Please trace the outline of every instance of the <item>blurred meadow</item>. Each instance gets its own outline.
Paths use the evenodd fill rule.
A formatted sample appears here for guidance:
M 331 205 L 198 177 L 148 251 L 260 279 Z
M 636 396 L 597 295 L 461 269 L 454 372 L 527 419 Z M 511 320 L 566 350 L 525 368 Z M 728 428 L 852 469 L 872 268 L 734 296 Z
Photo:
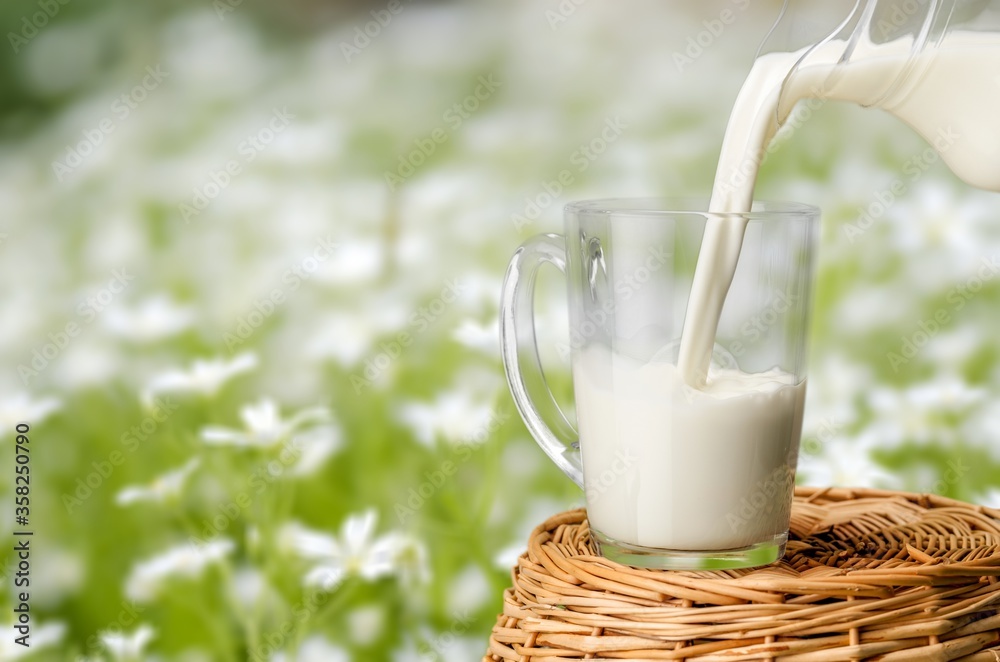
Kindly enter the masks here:
M 516 246 L 534 232 L 559 232 L 563 203 L 589 197 L 708 194 L 730 106 L 778 7 L 774 2 L 552 1 L 291 3 L 17 0 L 0 7 L 5 44 L 0 50 L 0 250 L 3 372 L 0 376 L 0 529 L 15 531 L 15 425 L 30 426 L 31 648 L 14 643 L 17 556 L 4 544 L 0 660 L 468 661 L 480 659 L 513 563 L 531 529 L 550 513 L 582 503 L 582 495 L 534 446 L 512 406 L 498 357 L 497 308 L 505 264 Z M 912 131 L 882 113 L 833 104 L 800 106 L 763 173 L 757 197 L 809 202 L 824 209 L 800 483 L 927 490 L 1000 507 L 1000 337 L 1000 196 L 969 189 L 954 177 Z M 556 273 L 544 276 L 537 304 L 543 355 L 564 402 L 569 398 L 564 289 Z

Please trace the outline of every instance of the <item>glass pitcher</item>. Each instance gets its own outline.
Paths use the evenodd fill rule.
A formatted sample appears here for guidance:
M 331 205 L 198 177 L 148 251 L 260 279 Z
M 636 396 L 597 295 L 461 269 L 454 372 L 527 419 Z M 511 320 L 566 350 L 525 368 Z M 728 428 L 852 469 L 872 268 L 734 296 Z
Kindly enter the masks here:
M 785 122 L 798 99 L 817 98 L 848 101 L 867 107 L 878 107 L 905 121 L 936 149 L 954 173 L 971 185 L 1000 192 L 1000 0 L 857 0 L 853 5 L 825 0 L 787 0 L 758 55 L 778 51 L 799 56 L 782 84 L 776 119 L 779 125 Z

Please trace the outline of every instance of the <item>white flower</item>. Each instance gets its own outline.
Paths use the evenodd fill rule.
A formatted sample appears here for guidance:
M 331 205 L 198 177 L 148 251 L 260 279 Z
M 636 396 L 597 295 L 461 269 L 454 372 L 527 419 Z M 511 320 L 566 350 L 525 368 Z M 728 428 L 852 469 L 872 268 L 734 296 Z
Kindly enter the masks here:
M 255 605 L 268 589 L 268 583 L 265 576 L 255 568 L 247 566 L 236 570 L 232 576 L 231 593 L 240 605 Z
M 401 547 L 398 535 L 390 533 L 379 537 L 374 536 L 377 519 L 376 511 L 371 509 L 361 514 L 348 517 L 342 525 L 339 537 L 333 536 L 306 528 L 298 524 L 290 524 L 283 528 L 282 537 L 286 544 L 298 555 L 316 563 L 304 580 L 309 585 L 319 585 L 328 590 L 348 576 L 357 575 L 369 582 L 397 571 L 397 561 Z
M 400 419 L 413 430 L 415 436 L 424 445 L 431 446 L 439 435 L 451 443 L 458 443 L 472 439 L 478 433 L 483 430 L 494 414 L 490 403 L 476 402 L 469 394 L 460 391 L 440 394 L 433 403 L 409 403 L 400 408 Z
M 512 567 L 516 566 L 520 557 L 525 551 L 523 543 L 514 543 L 502 548 L 495 553 L 492 559 L 495 568 L 505 571 L 509 571 Z
M 427 550 L 423 543 L 412 535 L 401 533 L 396 533 L 394 543 L 396 548 L 395 561 L 397 574 L 402 584 L 411 587 L 428 583 L 431 579 L 431 575 Z
M 993 224 L 995 214 L 994 199 L 985 192 L 970 190 L 934 180 L 928 180 L 912 191 L 904 200 L 900 200 L 898 214 L 894 209 L 890 247 L 894 242 L 900 254 L 908 256 L 897 279 L 918 292 L 925 292 L 961 283 L 985 266 L 990 266 L 990 256 L 995 255 L 999 244 Z M 995 278 L 996 274 L 991 270 L 985 274 L 987 280 Z
M 416 438 L 424 445 L 431 446 L 439 436 L 451 444 L 468 443 L 483 443 L 506 419 L 493 409 L 492 403 L 499 383 L 494 375 L 489 378 L 489 384 L 476 384 L 476 374 L 470 373 L 457 379 L 458 387 L 438 394 L 433 403 L 413 402 L 402 405 L 398 412 L 399 419 L 411 428 Z
M 271 658 L 271 662 L 349 662 L 352 658 L 346 650 L 333 644 L 322 636 L 316 635 L 304 640 L 293 659 L 285 652 L 278 652 Z
M 31 582 L 33 606 L 43 609 L 53 609 L 63 605 L 68 596 L 77 594 L 87 579 L 87 560 L 78 552 L 52 545 L 43 547 L 32 554 L 35 579 Z
M 7 662 L 12 662 L 35 654 L 38 650 L 56 645 L 61 642 L 66 630 L 66 626 L 58 622 L 40 624 L 36 623 L 31 627 L 30 635 L 28 639 L 29 647 L 22 646 L 16 642 L 15 638 L 21 636 L 14 629 L 13 624 L 3 627 L 6 636 L 0 637 L 0 660 Z
M 99 638 L 115 661 L 122 662 L 137 662 L 143 659 L 145 648 L 155 635 L 155 630 L 150 626 L 143 624 L 136 629 L 131 635 L 111 633 L 102 633 Z
M 250 617 L 253 613 L 258 618 L 264 619 L 274 616 L 278 617 L 289 607 L 281 594 L 270 582 L 267 576 L 258 568 L 248 565 L 244 565 L 234 570 L 231 575 L 231 579 L 227 589 L 228 596 L 237 611 L 245 617 Z
M 294 444 L 301 455 L 290 470 L 291 475 L 301 477 L 312 475 L 321 468 L 328 459 L 339 450 L 342 442 L 342 432 L 339 426 L 332 424 L 326 424 L 301 432 L 295 436 Z
M 491 582 L 478 565 L 470 564 L 454 578 L 448 591 L 447 604 L 450 612 L 464 612 L 475 611 L 493 597 L 493 590 Z
M 257 364 L 257 357 L 251 353 L 243 353 L 230 360 L 216 358 L 207 360 L 201 359 L 194 361 L 188 370 L 172 370 L 164 373 L 153 379 L 143 392 L 143 402 L 150 406 L 155 394 L 165 392 L 189 392 L 212 396 L 228 381 L 238 375 L 252 370 Z
M 216 426 L 208 426 L 202 429 L 200 435 L 204 442 L 210 445 L 226 445 L 256 448 L 265 448 L 273 446 L 288 438 L 293 433 L 308 423 L 313 423 L 326 420 L 329 416 L 329 411 L 324 408 L 313 408 L 300 411 L 286 421 L 282 421 L 278 407 L 274 401 L 265 398 L 255 404 L 244 406 L 239 413 L 245 425 L 244 431 Z
M 471 628 L 471 619 L 469 614 L 456 614 L 449 628 L 443 632 L 437 632 L 425 627 L 419 629 L 421 640 L 418 644 L 409 638 L 403 646 L 393 651 L 392 662 L 434 662 L 438 660 L 478 660 L 483 654 L 483 642 L 480 637 L 470 636 L 457 636 Z
M 905 328 L 919 318 L 917 310 L 918 299 L 912 289 L 901 290 L 899 286 L 859 283 L 855 289 L 849 292 L 836 303 L 830 316 L 837 331 L 853 335 L 870 334 L 875 330 L 888 327 L 895 328 Z
M 402 300 L 398 297 L 382 295 L 375 299 L 366 300 L 351 310 L 339 310 L 329 314 L 315 326 L 318 330 L 306 344 L 306 352 L 308 356 L 323 359 L 332 359 L 344 367 L 353 367 L 364 359 L 370 352 L 374 355 L 373 342 L 381 336 L 405 326 L 410 315 L 408 302 Z M 410 327 L 409 331 L 411 336 L 417 331 L 418 327 Z
M 125 309 L 118 307 L 110 308 L 105 317 L 105 325 L 113 334 L 138 342 L 151 342 L 175 335 L 191 327 L 195 320 L 195 310 L 189 306 L 179 306 L 168 296 L 160 294 L 147 299 L 133 309 Z
M 873 390 L 869 399 L 875 418 L 865 433 L 887 447 L 895 447 L 907 442 L 924 443 L 948 443 L 954 441 L 957 428 L 956 424 L 978 408 L 986 399 L 986 390 L 976 387 L 971 387 L 958 377 L 942 376 L 936 379 L 901 390 L 882 388 Z
M 953 330 L 942 333 L 929 342 L 924 348 L 927 358 L 943 370 L 952 369 L 957 366 L 964 365 L 967 360 L 981 350 L 989 340 L 987 324 L 970 323 L 959 326 Z
M 510 538 L 512 542 L 495 553 L 492 559 L 497 569 L 509 571 L 525 551 L 527 546 L 525 541 L 529 540 L 534 529 L 542 522 L 546 521 L 555 513 L 582 505 L 583 498 L 581 494 L 573 500 L 538 497 L 529 500 L 526 509 L 516 515 L 517 523 Z M 509 521 L 516 516 L 511 510 L 513 500 L 496 500 L 487 521 L 487 525 Z
M 982 504 L 988 507 L 996 509 L 1000 509 L 1000 489 L 996 488 L 992 488 L 979 500 Z
M 363 647 L 369 646 L 377 641 L 382 634 L 385 623 L 385 609 L 379 605 L 370 605 L 353 609 L 347 617 L 348 630 L 351 634 L 351 640 L 356 644 Z
M 918 254 L 939 255 L 956 259 L 959 264 L 974 264 L 983 253 L 983 232 L 977 225 L 984 224 L 994 217 L 993 197 L 957 188 L 951 184 L 938 180 L 928 179 L 915 188 L 906 198 L 899 201 L 899 207 L 891 214 L 893 222 L 889 223 L 891 241 L 900 252 L 909 255 Z
M 404 646 L 393 651 L 392 662 L 427 662 L 434 658 L 429 657 L 432 653 L 421 652 L 411 638 L 407 640 Z
M 494 318 L 491 322 L 484 324 L 472 319 L 464 319 L 458 327 L 452 332 L 452 338 L 463 345 L 470 348 L 481 352 L 487 356 L 494 359 L 499 357 L 499 318 Z
M 56 364 L 52 365 L 54 381 L 59 383 L 62 388 L 68 391 L 103 387 L 121 373 L 124 363 L 124 357 L 119 348 L 96 335 L 78 337 L 63 353 Z
M 482 638 L 474 635 L 452 637 L 453 632 L 470 629 L 469 616 L 457 616 L 450 632 L 446 631 L 432 640 L 434 646 L 429 655 L 425 654 L 423 660 L 477 660 L 483 652 L 484 647 Z
M 848 443 L 833 441 L 823 444 L 821 454 L 800 454 L 798 473 L 803 478 L 802 483 L 806 485 L 828 487 L 874 487 L 890 489 L 901 489 L 902 481 L 872 459 L 870 443 Z
M 383 242 L 367 239 L 356 239 L 338 243 L 336 258 L 327 262 L 316 276 L 326 282 L 344 285 L 351 285 L 370 281 L 375 278 L 383 271 L 385 262 L 385 248 Z
M 61 407 L 60 401 L 51 397 L 35 399 L 27 392 L 18 392 L 3 398 L 0 403 L 0 429 L 7 430 L 13 430 L 18 423 L 26 423 L 30 425 L 36 425 L 42 422 Z
M 318 358 L 331 358 L 346 367 L 355 365 L 368 351 L 376 331 L 364 316 L 341 313 L 336 313 L 328 316 L 317 325 L 319 332 L 307 344 L 307 355 Z
M 193 458 L 179 468 L 165 473 L 155 479 L 147 486 L 132 485 L 124 488 L 116 495 L 116 502 L 122 506 L 141 501 L 148 501 L 162 503 L 174 500 L 179 497 L 187 479 L 197 468 L 201 462 L 198 458 Z
M 466 310 L 479 311 L 484 305 L 490 310 L 499 310 L 502 281 L 501 275 L 494 271 L 471 271 L 463 274 L 461 278 L 461 288 L 459 302 Z
M 959 430 L 959 436 L 965 442 L 987 451 L 994 460 L 1000 462 L 1000 446 L 996 442 L 1000 429 L 1000 405 L 993 396 L 989 402 L 970 415 Z
M 858 413 L 856 403 L 858 396 L 864 393 L 872 382 L 871 369 L 842 355 L 827 355 L 820 364 L 810 371 L 807 390 L 803 436 L 816 435 L 823 435 L 824 440 L 839 432 L 856 421 Z
M 227 555 L 233 551 L 234 545 L 231 540 L 221 539 L 198 545 L 184 544 L 176 546 L 150 559 L 136 564 L 126 582 L 125 592 L 128 597 L 139 602 L 147 602 L 155 598 L 165 582 L 173 577 L 192 579 L 199 577 L 208 566 L 222 562 Z

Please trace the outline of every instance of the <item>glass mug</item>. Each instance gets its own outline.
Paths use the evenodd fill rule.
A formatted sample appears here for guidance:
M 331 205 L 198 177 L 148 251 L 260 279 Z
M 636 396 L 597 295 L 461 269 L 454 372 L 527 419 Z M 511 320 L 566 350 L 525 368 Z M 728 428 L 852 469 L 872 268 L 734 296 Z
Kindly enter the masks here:
M 571 203 L 565 209 L 565 235 L 545 234 L 530 238 L 515 252 L 505 277 L 501 307 L 501 354 L 513 399 L 530 433 L 556 465 L 585 491 L 591 533 L 603 557 L 635 566 L 676 569 L 720 569 L 765 565 L 782 557 L 787 539 L 805 393 L 806 344 L 819 209 L 801 204 L 756 202 L 749 213 L 725 215 L 748 221 L 738 266 L 721 314 L 707 385 L 698 391 L 684 384 L 677 369 L 679 343 L 702 235 L 709 217 L 703 204 L 685 200 L 623 199 Z M 548 388 L 537 349 L 533 315 L 535 274 L 544 263 L 564 271 L 568 283 L 570 344 L 577 426 L 570 425 Z

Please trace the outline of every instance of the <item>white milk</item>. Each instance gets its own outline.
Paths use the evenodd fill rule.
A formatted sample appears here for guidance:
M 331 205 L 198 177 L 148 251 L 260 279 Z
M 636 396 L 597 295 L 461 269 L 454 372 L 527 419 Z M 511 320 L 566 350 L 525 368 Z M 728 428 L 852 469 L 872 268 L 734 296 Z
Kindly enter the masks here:
M 710 209 L 714 212 L 742 212 L 750 209 L 758 168 L 767 146 L 778 130 L 777 111 L 782 82 L 801 54 L 775 53 L 762 56 L 756 60 L 737 98 L 724 139 Z M 685 317 L 678 362 L 681 373 L 688 384 L 697 388 L 704 386 L 725 297 L 735 274 L 747 221 L 737 217 L 714 217 L 707 222 L 699 254 Z
M 805 383 L 794 384 L 794 377 L 777 370 L 751 375 L 734 370 L 712 370 L 702 391 L 685 385 L 676 367 L 666 363 L 641 363 L 593 346 L 578 353 L 573 368 L 578 423 L 583 459 L 589 519 L 593 528 L 611 539 L 639 546 L 695 551 L 734 549 L 773 539 L 787 530 L 802 419 Z
M 1000 192 L 1000 40 L 991 33 L 959 33 L 950 34 L 942 46 L 909 59 L 909 41 L 860 47 L 851 62 L 836 68 L 844 47 L 842 42 L 831 42 L 808 52 L 766 54 L 756 60 L 735 103 L 723 143 L 710 208 L 712 212 L 741 212 L 749 210 L 759 166 L 783 116 L 802 98 L 826 98 L 882 108 L 906 122 L 938 150 L 949 167 L 970 185 Z M 736 268 L 745 227 L 743 219 L 720 217 L 708 222 L 701 248 L 682 335 L 679 364 L 686 382 L 697 387 L 704 383 L 722 307 Z M 784 81 L 799 60 L 803 59 L 785 86 L 779 114 L 779 99 Z M 889 85 L 909 66 L 905 82 L 896 88 Z

